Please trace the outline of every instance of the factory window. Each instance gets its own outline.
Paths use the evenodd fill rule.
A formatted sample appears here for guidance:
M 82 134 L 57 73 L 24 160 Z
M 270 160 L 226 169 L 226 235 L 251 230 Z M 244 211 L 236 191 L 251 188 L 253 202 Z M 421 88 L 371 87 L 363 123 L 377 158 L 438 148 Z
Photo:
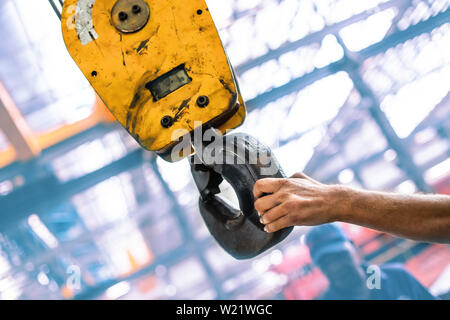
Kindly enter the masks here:
M 78 213 L 81 217 L 89 229 L 93 230 L 109 223 L 116 223 L 129 218 L 130 211 L 135 208 L 136 204 L 129 174 L 125 173 L 119 176 L 111 178 L 73 197 L 72 201 L 76 208 Z

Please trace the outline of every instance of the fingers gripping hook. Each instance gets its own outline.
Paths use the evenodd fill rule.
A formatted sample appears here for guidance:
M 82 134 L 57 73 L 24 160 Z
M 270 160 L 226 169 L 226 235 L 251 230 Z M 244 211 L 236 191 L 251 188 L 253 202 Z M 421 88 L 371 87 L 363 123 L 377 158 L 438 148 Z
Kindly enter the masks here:
M 271 177 L 276 178 L 284 178 L 285 176 L 279 164 L 268 148 L 260 143 L 255 138 L 242 134 L 233 134 L 225 136 L 216 136 L 214 142 L 210 144 L 191 158 L 191 170 L 196 184 L 200 192 L 200 198 L 199 202 L 200 212 L 210 232 L 216 240 L 229 254 L 238 259 L 246 259 L 253 258 L 277 244 L 289 235 L 293 228 L 288 228 L 271 234 L 264 232 L 264 226 L 260 223 L 258 214 L 254 207 L 253 186 L 258 179 Z M 232 207 L 217 196 L 220 192 L 219 186 L 224 179 L 229 182 L 235 191 L 239 200 L 239 210 Z

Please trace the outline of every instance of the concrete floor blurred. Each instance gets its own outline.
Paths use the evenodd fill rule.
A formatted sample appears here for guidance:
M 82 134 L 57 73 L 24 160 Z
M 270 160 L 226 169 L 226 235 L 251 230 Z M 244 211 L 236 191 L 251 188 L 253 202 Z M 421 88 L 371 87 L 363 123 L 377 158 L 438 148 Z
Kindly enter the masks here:
M 111 118 L 69 56 L 63 43 L 58 19 L 47 0 L 2 0 L 0 6 L 0 129 L 0 299 L 214 299 L 315 299 L 327 287 L 326 279 L 312 265 L 307 249 L 301 240 L 306 228 L 297 228 L 287 240 L 264 255 L 249 261 L 236 261 L 223 252 L 208 234 L 197 208 L 198 194 L 191 178 L 187 161 L 170 165 L 142 150 Z M 271 147 L 288 175 L 303 170 L 315 179 L 329 183 L 342 183 L 370 189 L 404 192 L 434 192 L 450 194 L 450 0 L 370 0 L 209 0 L 208 4 L 238 77 L 251 114 L 240 131 L 252 134 Z M 370 263 L 400 262 L 436 295 L 448 295 L 450 288 L 450 251 L 448 246 L 417 243 L 349 225 L 342 226 Z M 224 196 L 232 196 L 228 186 L 224 186 Z

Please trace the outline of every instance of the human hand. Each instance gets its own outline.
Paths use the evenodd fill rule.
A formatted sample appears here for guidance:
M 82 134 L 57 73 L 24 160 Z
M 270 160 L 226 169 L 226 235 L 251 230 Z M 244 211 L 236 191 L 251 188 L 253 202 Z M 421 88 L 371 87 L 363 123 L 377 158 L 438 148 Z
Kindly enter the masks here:
M 302 173 L 298 173 L 287 179 L 275 179 L 271 178 L 258 180 L 255 184 L 254 189 L 255 202 L 254 205 L 260 216 L 261 223 L 265 225 L 266 232 L 272 233 L 291 226 L 310 226 L 333 222 L 337 220 L 337 215 L 341 210 L 342 197 L 345 197 L 344 193 L 341 186 L 326 185 L 318 182 Z

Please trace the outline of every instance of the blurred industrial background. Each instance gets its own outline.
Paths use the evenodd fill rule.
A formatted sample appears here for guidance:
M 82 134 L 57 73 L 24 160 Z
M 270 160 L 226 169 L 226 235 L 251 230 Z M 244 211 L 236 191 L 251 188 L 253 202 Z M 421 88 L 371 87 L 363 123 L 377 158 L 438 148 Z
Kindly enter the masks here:
M 63 43 L 59 19 L 52 9 L 60 10 L 60 1 L 34 0 L 0 0 L 0 156 L 0 299 L 314 299 L 327 287 L 326 279 L 312 264 L 302 238 L 306 228 L 297 228 L 284 242 L 262 256 L 249 261 L 235 261 L 216 244 L 206 229 L 197 208 L 198 192 L 191 178 L 187 161 L 169 164 L 142 150 L 110 116 L 68 54 Z M 237 131 L 249 133 L 272 147 L 287 174 L 302 170 L 321 182 L 348 184 L 364 188 L 408 193 L 423 192 L 450 193 L 450 0 L 207 0 L 237 75 L 250 112 L 246 124 Z M 450 288 L 450 251 L 448 246 L 413 242 L 355 226 L 341 225 L 370 263 L 400 262 L 435 294 L 445 297 Z

